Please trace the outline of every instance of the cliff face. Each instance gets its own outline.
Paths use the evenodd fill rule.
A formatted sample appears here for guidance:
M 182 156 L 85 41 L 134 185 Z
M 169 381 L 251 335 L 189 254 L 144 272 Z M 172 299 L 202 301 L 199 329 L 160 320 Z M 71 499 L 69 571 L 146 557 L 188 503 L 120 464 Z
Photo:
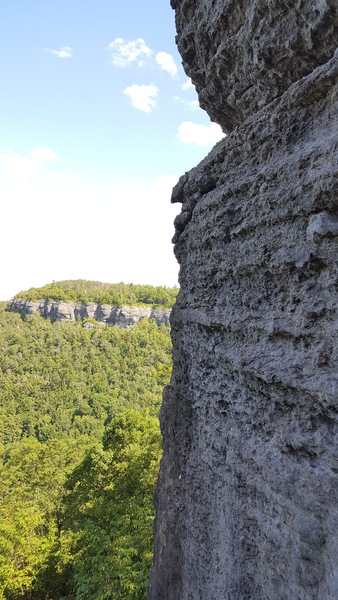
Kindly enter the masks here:
M 197 89 L 201 106 L 227 131 L 231 131 L 247 117 L 261 107 L 282 94 L 291 84 L 331 58 L 332 54 L 338 43 L 337 0 L 229 0 L 171 0 L 171 6 L 176 9 L 177 41 L 184 67 Z
M 38 311 L 45 318 L 50 318 L 52 322 L 63 320 L 82 320 L 92 318 L 98 321 L 112 326 L 117 325 L 121 327 L 127 328 L 135 324 L 143 318 L 154 319 L 158 325 L 169 325 L 170 309 L 166 309 L 152 308 L 148 306 L 142 307 L 122 306 L 122 307 L 93 303 L 87 304 L 83 303 L 61 302 L 46 300 L 35 302 L 31 302 L 19 300 L 14 300 L 11 304 L 10 310 L 26 315 L 31 315 Z
M 187 72 L 191 75 L 210 114 L 228 130 L 243 122 L 195 168 L 183 176 L 173 192 L 173 201 L 182 203 L 182 212 L 176 220 L 175 252 L 180 264 L 180 293 L 171 317 L 175 361 L 171 385 L 165 392 L 161 417 L 164 451 L 156 498 L 155 557 L 149 585 L 149 600 L 336 600 L 338 596 L 338 466 L 337 421 L 338 369 L 338 56 L 333 56 L 337 39 L 337 2 L 289 2 L 250 0 L 238 2 L 223 0 L 179 0 L 171 2 L 176 10 L 179 45 Z M 227 69 L 216 68 L 218 56 L 226 58 L 228 47 L 233 48 L 233 61 L 223 58 Z M 272 61 L 264 66 L 255 59 L 255 48 L 264 56 L 265 48 Z M 251 76 L 251 93 L 246 97 L 241 88 Z

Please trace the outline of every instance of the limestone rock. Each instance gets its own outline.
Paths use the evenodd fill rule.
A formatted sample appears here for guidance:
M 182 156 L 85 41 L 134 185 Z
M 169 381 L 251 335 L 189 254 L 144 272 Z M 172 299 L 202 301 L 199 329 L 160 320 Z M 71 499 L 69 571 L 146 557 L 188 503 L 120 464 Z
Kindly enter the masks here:
M 161 416 L 164 452 L 156 495 L 155 556 L 149 587 L 149 600 L 336 600 L 338 596 L 338 226 L 338 57 L 333 58 L 293 84 L 280 96 L 267 105 L 269 80 L 275 94 L 327 56 L 333 24 L 328 17 L 337 6 L 331 2 L 212 2 L 176 1 L 180 45 L 183 57 L 215 117 L 220 114 L 220 103 L 227 102 L 224 113 L 230 109 L 226 90 L 232 81 L 237 81 L 238 112 L 231 126 L 246 114 L 241 88 L 247 85 L 249 63 L 259 83 L 252 88 L 253 99 L 246 98 L 251 113 L 261 97 L 264 106 L 215 146 L 208 156 L 180 180 L 173 193 L 173 201 L 182 202 L 182 217 L 176 220 L 175 251 L 180 264 L 180 292 L 171 316 L 174 357 L 172 382 L 165 392 Z M 228 70 L 217 79 L 215 55 L 223 39 L 229 6 L 232 10 L 232 28 L 228 36 L 234 50 L 243 42 L 243 59 L 235 53 Z M 277 68 L 262 74 L 259 60 L 255 67 L 248 46 L 252 38 L 253 54 L 259 56 L 259 31 L 276 44 Z M 282 62 L 279 28 L 287 8 L 291 41 Z M 327 34 L 323 44 L 314 46 L 309 42 Z M 326 21 L 326 28 L 320 31 L 318 23 Z M 215 32 L 215 23 L 220 22 L 220 33 Z M 272 9 L 259 13 L 264 4 Z M 246 22 L 252 23 L 250 36 Z
M 338 216 L 335 214 L 331 214 L 326 211 L 311 216 L 309 221 L 309 225 L 307 229 L 307 236 L 310 241 L 320 242 L 324 237 L 329 236 L 338 236 Z
M 191 78 L 197 89 L 201 106 L 207 111 L 212 119 L 221 125 L 226 132 L 231 131 L 248 116 L 286 91 L 291 84 L 331 58 L 338 44 L 338 4 L 336 0 L 171 0 L 172 7 L 176 9 L 177 42 L 186 72 Z
M 154 319 L 158 325 L 163 324 L 169 326 L 170 309 L 153 308 L 149 306 L 142 307 L 124 306 L 121 307 L 101 304 L 89 303 L 60 302 L 49 300 L 44 300 L 36 302 L 25 301 L 17 299 L 12 302 L 10 309 L 25 315 L 31 315 L 38 311 L 45 318 L 50 318 L 52 322 L 63 320 L 83 320 L 92 318 L 99 322 L 105 323 L 112 326 L 117 325 L 124 328 L 128 328 L 136 323 L 143 318 Z

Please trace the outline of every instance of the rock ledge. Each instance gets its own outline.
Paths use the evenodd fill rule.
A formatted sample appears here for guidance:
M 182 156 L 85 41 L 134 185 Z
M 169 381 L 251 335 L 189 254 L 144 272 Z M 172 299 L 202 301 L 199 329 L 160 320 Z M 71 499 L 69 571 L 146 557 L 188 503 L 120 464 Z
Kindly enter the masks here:
M 170 309 L 152 308 L 148 306 L 144 307 L 122 306 L 123 307 L 101 304 L 87 303 L 60 302 L 48 300 L 44 300 L 36 302 L 30 302 L 17 299 L 11 302 L 10 310 L 26 315 L 31 315 L 38 311 L 45 318 L 49 318 L 52 322 L 64 320 L 77 320 L 94 319 L 99 322 L 105 323 L 110 326 L 117 325 L 124 328 L 129 328 L 143 318 L 154 319 L 158 325 L 162 324 L 169 326 Z

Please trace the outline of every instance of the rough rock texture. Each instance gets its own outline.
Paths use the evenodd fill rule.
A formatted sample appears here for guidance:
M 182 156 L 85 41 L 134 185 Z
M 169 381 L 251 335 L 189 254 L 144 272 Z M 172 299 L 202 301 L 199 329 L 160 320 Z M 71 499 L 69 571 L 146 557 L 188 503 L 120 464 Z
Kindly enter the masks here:
M 31 302 L 19 300 L 14 300 L 11 304 L 10 310 L 26 315 L 31 315 L 39 311 L 44 318 L 50 318 L 52 322 L 63 320 L 82 320 L 92 318 L 98 321 L 112 326 L 117 325 L 124 328 L 128 328 L 144 318 L 155 319 L 158 325 L 169 325 L 170 309 L 164 309 L 145 307 L 122 306 L 122 307 L 93 303 L 87 304 L 83 303 L 59 302 L 48 300 L 44 300 L 36 302 Z
M 181 265 L 180 278 L 181 289 L 171 317 L 174 356 L 172 384 L 165 391 L 161 417 L 164 451 L 156 498 L 155 557 L 149 585 L 148 600 L 338 600 L 338 146 L 338 55 L 291 85 L 282 96 L 269 103 L 263 93 L 263 109 L 253 112 L 270 76 L 264 72 L 253 92 L 252 114 L 196 167 L 182 177 L 173 192 L 173 202 L 182 202 L 182 212 L 176 220 L 175 253 Z M 211 35 L 201 42 L 200 56 L 207 55 L 212 32 L 217 39 L 221 8 L 230 6 L 228 1 L 184 0 L 175 3 L 181 29 L 203 30 L 203 23 Z M 298 7 L 317 7 L 323 12 L 329 2 L 269 2 L 269 6 L 290 7 L 290 31 L 287 39 L 303 35 L 303 13 Z M 267 11 L 262 23 L 269 47 L 275 26 L 277 55 L 281 43 L 278 24 Z M 191 54 L 188 68 L 205 74 L 210 65 Z M 248 7 L 239 24 L 262 2 L 237 2 L 233 15 Z M 318 64 L 327 53 L 327 37 L 316 49 Z M 214 98 L 215 115 L 221 114 L 217 93 Z M 234 81 L 245 75 L 240 64 Z M 299 63 L 303 63 L 303 45 L 299 45 Z M 296 46 L 293 64 L 298 63 Z
M 225 131 L 231 131 L 248 116 L 287 90 L 291 83 L 310 73 L 315 67 L 326 62 L 332 55 L 338 43 L 338 0 L 171 0 L 172 7 L 176 9 L 177 42 L 183 61 L 183 66 L 195 85 L 199 95 L 200 104 Z

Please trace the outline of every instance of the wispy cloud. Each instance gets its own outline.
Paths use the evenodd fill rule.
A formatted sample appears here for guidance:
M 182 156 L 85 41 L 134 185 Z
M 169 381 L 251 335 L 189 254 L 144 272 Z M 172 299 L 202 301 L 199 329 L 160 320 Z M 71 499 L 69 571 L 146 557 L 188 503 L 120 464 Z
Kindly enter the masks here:
M 59 49 L 60 50 L 50 49 L 45 49 L 44 51 L 52 54 L 58 57 L 59 58 L 71 58 L 73 54 L 74 50 L 70 47 L 68 46 L 64 46 Z
M 85 175 L 77 175 L 67 172 L 59 171 L 48 167 L 44 164 L 49 161 L 59 161 L 59 156 L 47 146 L 41 146 L 32 150 L 28 156 L 21 155 L 9 150 L 0 154 L 0 174 L 9 176 L 16 180 L 16 184 L 25 189 L 29 181 L 39 180 L 40 181 L 51 181 L 55 182 L 59 179 L 59 182 L 72 179 L 77 181 L 79 177 L 82 179 L 88 177 Z
M 198 100 L 193 100 L 189 101 L 184 99 L 179 96 L 174 96 L 174 100 L 182 105 L 188 110 L 200 110 L 200 108 Z
M 153 53 L 151 49 L 146 44 L 144 38 L 137 38 L 136 40 L 126 41 L 122 38 L 117 38 L 108 45 L 111 53 L 111 62 L 114 66 L 121 67 L 126 67 L 135 62 L 140 67 L 144 66 L 148 63 L 150 58 Z
M 189 121 L 184 121 L 186 122 L 182 122 L 178 129 L 178 136 L 181 142 L 186 143 L 193 143 L 199 146 L 207 146 L 215 143 L 219 141 L 224 137 L 224 133 L 219 125 L 215 123 L 211 123 L 210 126 L 206 126 L 194 123 Z
M 59 158 L 57 154 L 47 146 L 41 146 L 43 147 L 38 147 L 33 150 L 30 155 L 33 160 L 34 164 L 40 164 L 44 162 L 44 161 L 53 160 L 59 160 Z
M 190 78 L 188 79 L 187 79 L 185 83 L 181 86 L 184 91 L 186 91 L 192 88 L 194 88 L 194 87 Z
M 133 107 L 148 113 L 152 111 L 156 106 L 157 103 L 155 98 L 157 97 L 159 89 L 154 85 L 142 85 L 134 84 L 124 89 L 124 93 L 130 97 L 131 101 Z
M 172 77 L 176 77 L 178 73 L 178 69 L 176 65 L 173 57 L 171 54 L 164 52 L 158 52 L 155 57 L 155 60 L 162 70 L 167 71 Z

